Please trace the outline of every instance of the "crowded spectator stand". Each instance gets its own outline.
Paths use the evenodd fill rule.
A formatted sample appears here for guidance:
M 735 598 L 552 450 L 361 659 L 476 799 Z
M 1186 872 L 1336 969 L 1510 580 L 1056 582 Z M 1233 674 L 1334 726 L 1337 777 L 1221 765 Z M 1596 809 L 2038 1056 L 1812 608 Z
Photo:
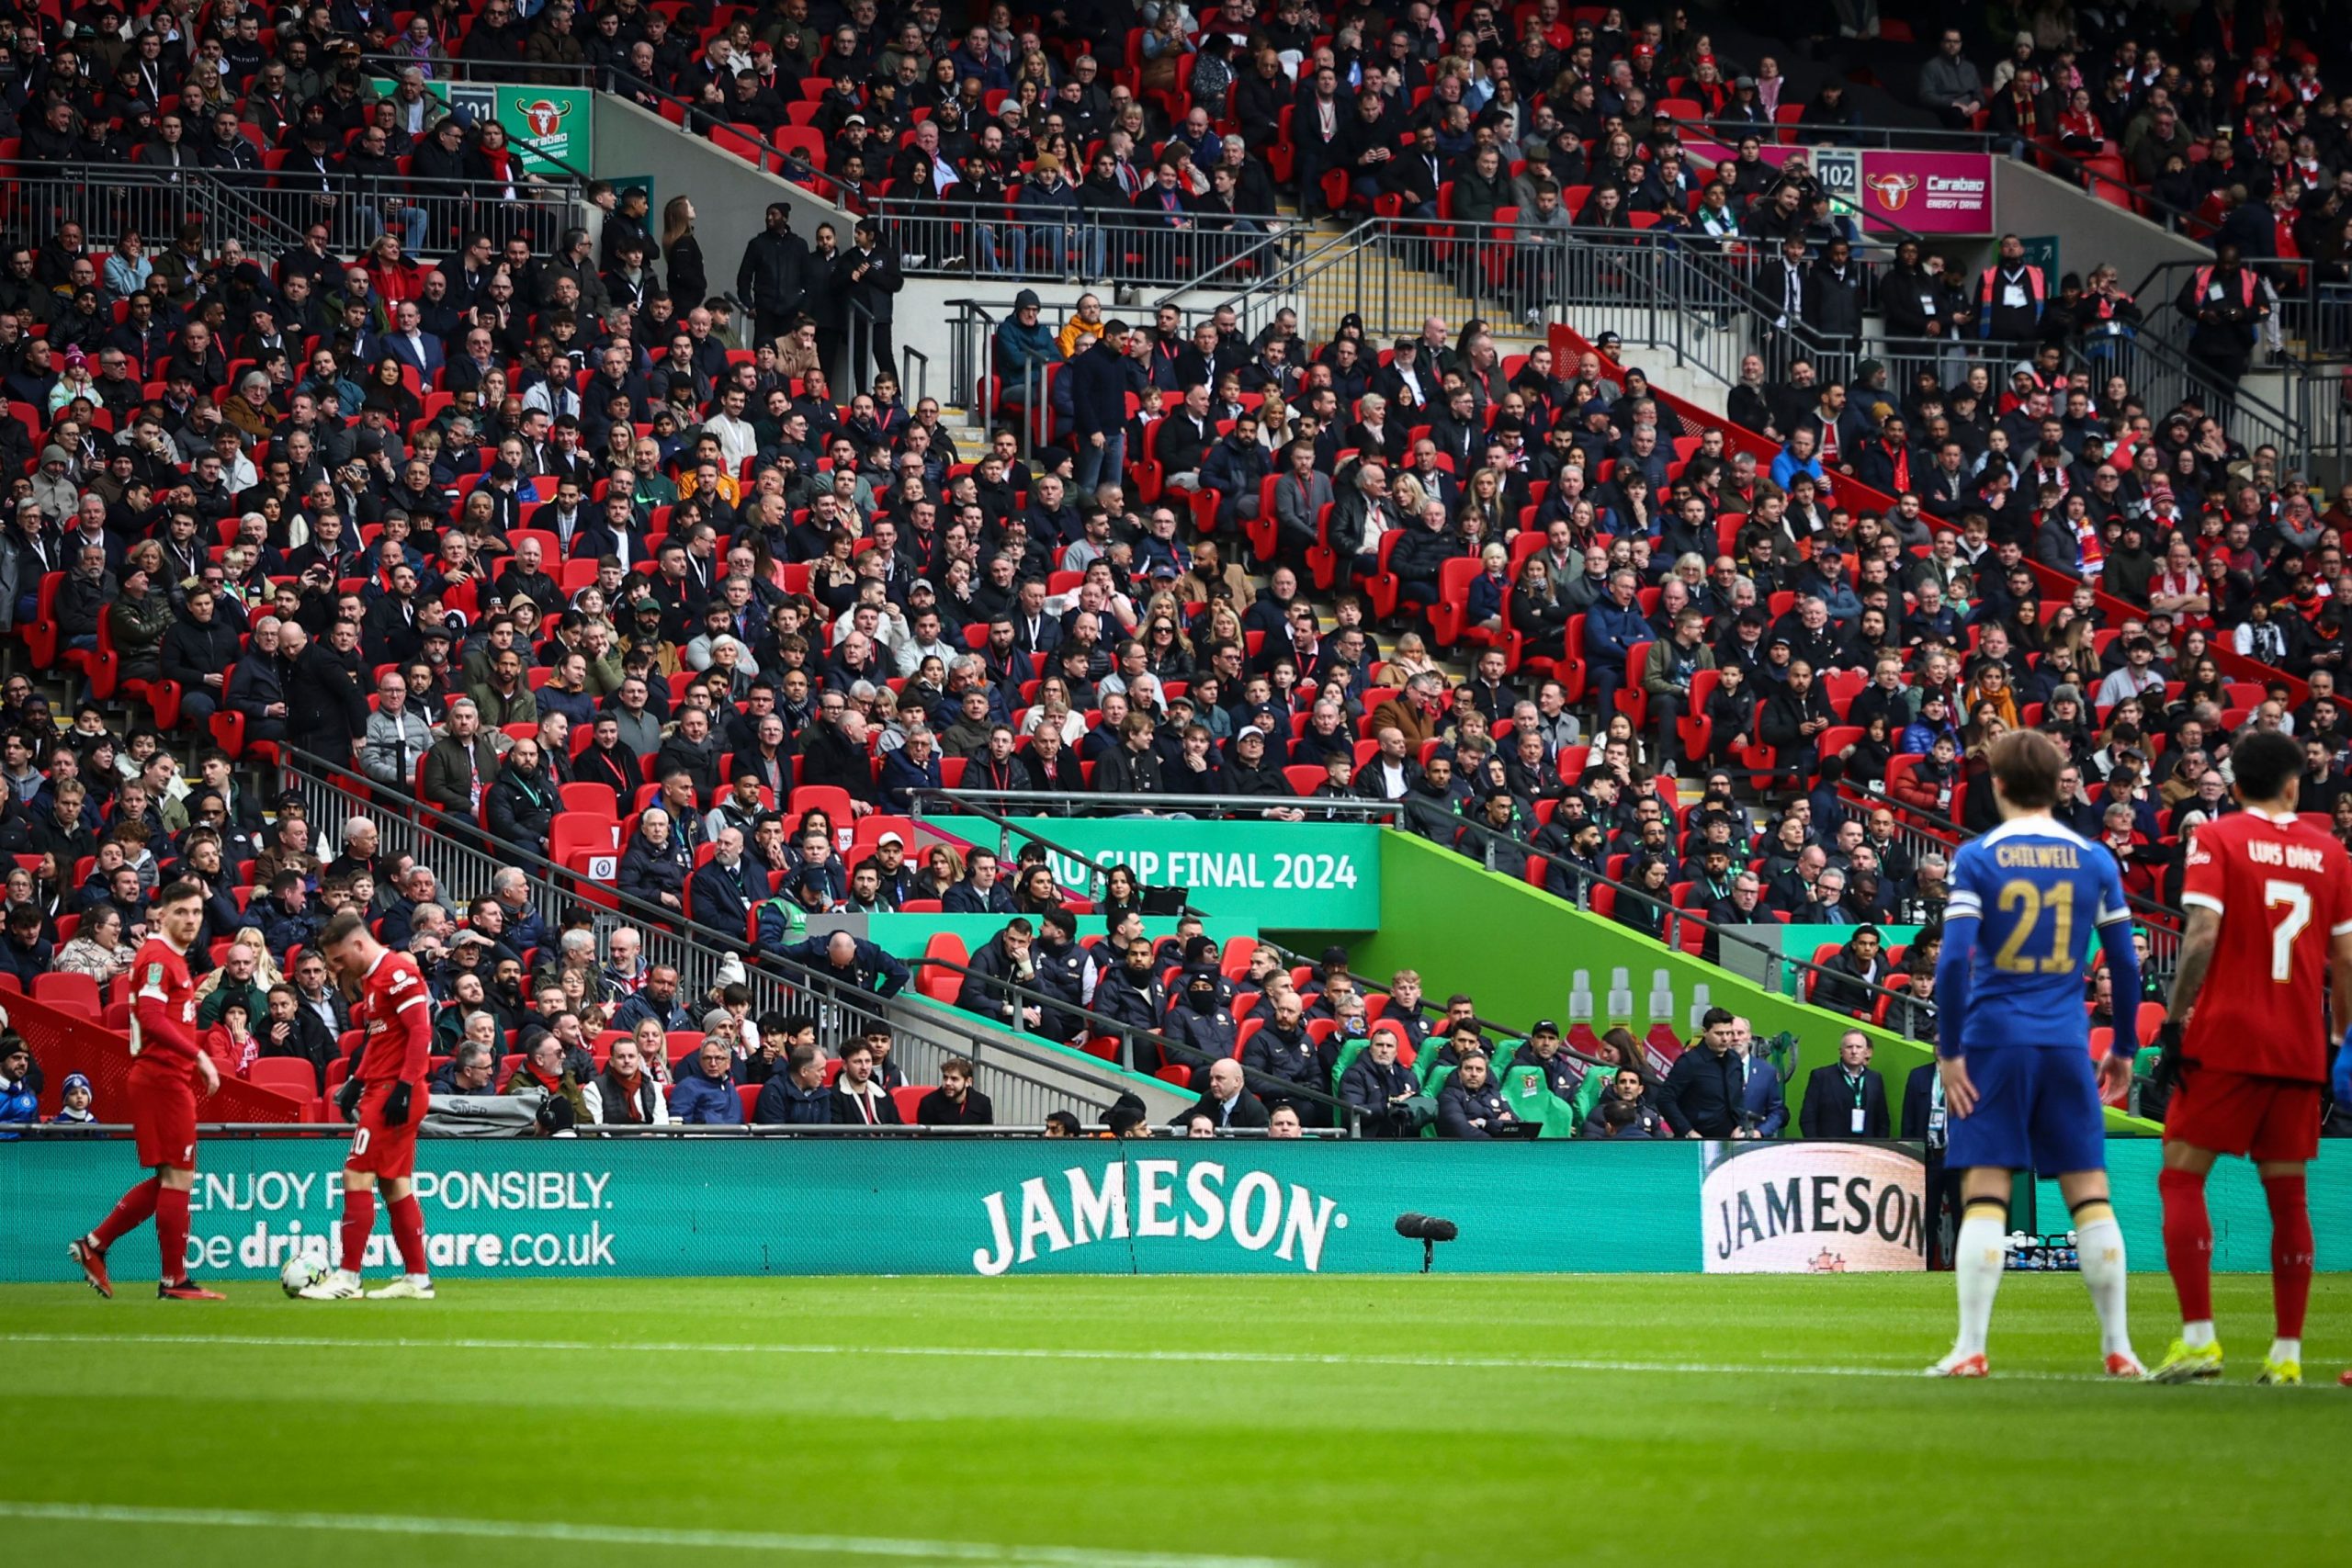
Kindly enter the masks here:
M 8 410 L 0 443 L 21 465 L 5 605 L 27 656 L 4 702 L 31 950 L 66 948 L 101 904 L 130 931 L 164 865 L 209 877 L 208 968 L 247 927 L 281 968 L 330 901 L 356 899 L 458 968 L 549 953 L 484 929 L 500 865 L 527 862 L 592 909 L 565 976 L 584 991 L 616 934 L 718 932 L 742 978 L 696 964 L 693 998 L 823 976 L 765 949 L 759 908 L 920 904 L 908 886 L 852 886 L 909 809 L 972 784 L 1063 811 L 1182 809 L 1296 821 L 1371 801 L 1408 827 L 1695 953 L 1719 950 L 1725 922 L 1701 850 L 1713 820 L 1736 825 L 1727 859 L 1815 907 L 1843 823 L 1889 814 L 1914 868 L 1988 820 L 1980 753 L 2000 726 L 2053 728 L 2080 769 L 2086 826 L 2123 856 L 2162 960 L 2180 849 L 2241 725 L 2290 728 L 2315 744 L 2306 803 L 2343 799 L 2341 497 L 2323 511 L 2294 454 L 2238 437 L 2250 407 L 2223 378 L 2138 387 L 2138 361 L 2094 353 L 2120 288 L 2008 290 L 2007 248 L 1984 273 L 1987 314 L 1951 357 L 1887 328 L 1900 380 L 1823 301 L 1855 257 L 1844 233 L 1810 228 L 1814 192 L 1696 155 L 1670 189 L 1671 89 L 1717 67 L 1657 20 L 1534 6 L 1233 17 L 1161 6 L 1131 28 L 1001 14 L 960 30 L 917 5 L 892 28 L 863 0 L 829 31 L 800 0 L 766 11 L 549 5 L 527 18 L 492 0 L 479 16 L 212 14 L 65 37 L 51 17 L 20 19 L 11 209 L 19 244 L 0 288 Z M 726 297 L 692 241 L 693 212 L 560 170 L 526 172 L 498 126 L 432 107 L 444 71 L 483 81 L 580 72 L 842 203 L 847 231 L 762 236 Z M 1237 289 L 1239 309 L 1084 301 L 1057 324 L 1028 296 L 996 324 L 975 415 L 997 424 L 986 450 L 958 450 L 945 407 L 904 394 L 888 327 L 894 278 L 926 269 Z M 1560 321 L 1645 256 L 1707 254 L 1724 319 L 1765 349 L 1723 389 L 1730 414 L 1650 384 L 1628 346 Z M 1268 289 L 1303 253 L 1261 243 L 1309 218 L 1369 226 L 1443 299 L 1499 313 L 1382 340 L 1340 319 L 1283 321 Z M 2280 257 L 2234 247 L 2183 290 L 2191 370 L 2251 362 Z M 1842 855 L 1831 907 L 1859 921 L 1923 900 L 1918 880 Z M 410 837 L 397 879 L 348 829 L 366 816 Z M 416 860 L 470 866 L 460 908 L 411 885 Z M 1213 102 L 1192 93 L 1227 27 L 1249 35 Z M 836 152 L 880 130 L 894 171 L 866 183 Z M 1090 169 L 1076 207 L 1028 217 L 1060 166 Z M 1902 1024 L 1901 988 L 1871 981 L 1847 1010 Z M 2316 94 L 2281 110 L 2340 163 Z M 612 1042 L 586 1038 L 556 1079 L 605 1072 Z M 1923 258 L 1866 245 L 1872 290 Z M 1542 234 L 1513 226 L 1573 199 L 1575 220 Z M 697 122 L 746 85 L 754 116 Z M 1800 282 L 1767 310 L 1768 254 Z M 1293 133 L 1254 147 L 1244 104 Z M 1506 354 L 1492 321 L 1541 333 Z M 1948 440 L 1962 468 L 1930 496 Z

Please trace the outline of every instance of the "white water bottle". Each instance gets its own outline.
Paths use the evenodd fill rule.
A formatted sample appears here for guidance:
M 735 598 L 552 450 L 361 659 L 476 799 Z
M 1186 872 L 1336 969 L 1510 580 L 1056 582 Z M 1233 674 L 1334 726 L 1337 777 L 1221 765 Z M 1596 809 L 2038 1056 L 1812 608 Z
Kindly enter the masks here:
M 1634 998 L 1630 981 L 1630 968 L 1614 966 L 1611 973 L 1611 985 L 1607 998 L 1607 1021 L 1612 1025 L 1631 1026 L 1634 1021 Z

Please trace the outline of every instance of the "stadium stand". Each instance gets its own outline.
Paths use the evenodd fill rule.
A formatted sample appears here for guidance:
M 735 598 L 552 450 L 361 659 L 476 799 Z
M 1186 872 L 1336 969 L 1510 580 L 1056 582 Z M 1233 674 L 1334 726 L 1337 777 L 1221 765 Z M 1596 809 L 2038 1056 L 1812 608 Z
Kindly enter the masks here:
M 1750 925 L 1936 925 L 1951 851 L 1995 819 L 1983 750 L 2008 727 L 2041 727 L 2070 752 L 2064 815 L 2121 859 L 2161 974 L 2188 831 L 2222 809 L 2231 735 L 2287 728 L 2310 743 L 2305 808 L 2352 834 L 2341 678 L 2351 495 L 2315 485 L 2340 442 L 2352 118 L 2323 52 L 2280 39 L 2257 61 L 2199 29 L 2029 39 L 2014 57 L 1876 22 L 1853 48 L 1871 120 L 1816 66 L 1810 97 L 1717 34 L 1599 6 L 1096 6 L 963 23 L 935 6 L 479 5 L 213 9 L 187 31 L 107 10 L 69 36 L 47 12 L 23 18 L 1 108 L 0 458 L 17 468 L 0 607 L 19 645 L 0 698 L 0 848 L 17 854 L 0 961 L 60 1053 L 120 1024 L 122 967 L 159 876 L 207 882 L 204 968 L 252 1003 L 218 1048 L 277 1116 L 328 1116 L 348 1044 L 306 942 L 345 901 L 434 963 L 455 1085 L 536 1088 L 594 1119 L 653 1113 L 611 1061 L 628 1037 L 666 1116 L 915 1120 L 930 1087 L 885 1056 L 878 1099 L 834 1092 L 835 1055 L 794 1097 L 760 1093 L 802 1042 L 838 1050 L 879 1016 L 828 983 L 807 922 L 829 912 L 1000 912 L 1029 935 L 842 961 L 964 1017 L 917 1065 L 975 1059 L 1000 1111 L 1047 1103 L 1001 1040 L 1024 1034 L 1219 1100 L 1221 1057 L 1311 1124 L 1344 1120 L 1354 1041 L 1435 1021 L 1332 964 L 1155 950 L 1129 1011 L 1104 888 L 972 874 L 956 819 L 1174 808 L 1203 818 L 1385 820 L 1711 963 Z M 2213 252 L 2211 261 L 2052 277 L 2007 237 L 1984 255 L 1863 217 L 1829 155 L 1857 145 L 2011 151 Z M 689 190 L 650 208 L 435 95 L 499 85 L 594 86 L 808 188 L 844 214 L 808 236 L 774 221 L 740 259 L 701 254 Z M 1872 953 L 1842 937 L 1790 966 L 1815 1005 L 1930 1040 L 1933 935 Z M 1013 299 L 960 321 L 959 404 L 906 392 L 890 326 L 906 276 L 1001 277 Z M 1639 1051 L 1572 1039 L 1557 1085 Z M 1063 315 L 1023 284 L 1095 287 Z

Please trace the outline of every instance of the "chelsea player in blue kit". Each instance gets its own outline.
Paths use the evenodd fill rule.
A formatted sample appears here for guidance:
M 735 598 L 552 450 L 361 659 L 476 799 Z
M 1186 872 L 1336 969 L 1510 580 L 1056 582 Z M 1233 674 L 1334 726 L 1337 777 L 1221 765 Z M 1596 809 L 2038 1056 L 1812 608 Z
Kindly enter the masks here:
M 2117 998 L 2141 994 L 2127 899 L 2113 854 L 2055 822 L 2050 814 L 2064 759 L 2053 740 L 2033 730 L 2014 730 L 1995 740 L 1987 761 L 2003 823 L 1959 850 L 1936 981 L 1940 1020 L 1939 1067 L 1950 1113 L 1946 1162 L 1961 1174 L 1963 1214 L 1954 1252 L 1961 1325 L 1953 1350 L 1928 1371 L 1934 1376 L 1985 1377 L 1985 1336 L 2004 1265 L 2008 1201 L 2014 1173 L 2024 1169 L 2056 1176 L 2075 1224 L 2081 1271 L 2100 1325 L 2105 1371 L 2120 1379 L 2143 1377 L 2126 1327 L 2126 1260 L 2105 1169 L 2102 1094 L 2128 1088 L 2137 1043 L 2132 1012 L 2120 1007 L 2112 1049 L 2095 1069 L 2088 1054 L 2086 926 L 2097 928 Z

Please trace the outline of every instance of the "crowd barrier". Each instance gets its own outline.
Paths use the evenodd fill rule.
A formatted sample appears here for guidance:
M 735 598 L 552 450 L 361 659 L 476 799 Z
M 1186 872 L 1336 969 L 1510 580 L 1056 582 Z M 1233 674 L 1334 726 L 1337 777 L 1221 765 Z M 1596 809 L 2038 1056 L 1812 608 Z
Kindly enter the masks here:
M 418 1179 L 437 1274 L 454 1277 L 1055 1274 L 1381 1273 L 1419 1269 L 1422 1245 L 1396 1234 L 1398 1215 L 1419 1211 L 1455 1222 L 1460 1238 L 1435 1249 L 1438 1272 L 1836 1272 L 1925 1268 L 1925 1170 L 1913 1145 L 1849 1144 L 1711 1145 L 1692 1142 L 1488 1144 L 899 1137 L 737 1137 L 424 1143 Z M 323 1257 L 341 1211 L 338 1137 L 208 1139 L 196 1190 L 189 1269 L 206 1280 L 266 1280 L 298 1251 Z M 0 1144 L 0 1281 L 61 1281 L 71 1276 L 63 1238 L 99 1218 L 135 1173 L 128 1143 L 99 1137 Z M 2226 1168 L 2211 1185 L 2219 1269 L 2267 1269 L 2268 1222 L 2252 1174 Z M 2154 1144 L 2109 1145 L 2133 1263 L 2161 1269 Z M 2352 1156 L 2331 1145 L 2312 1172 L 2321 1269 L 2352 1268 Z M 154 1270 L 153 1229 L 141 1229 L 116 1249 L 117 1278 L 141 1280 Z M 391 1267 L 387 1235 L 371 1241 L 370 1268 Z M 2063 1216 L 2052 1190 L 2041 1213 Z

